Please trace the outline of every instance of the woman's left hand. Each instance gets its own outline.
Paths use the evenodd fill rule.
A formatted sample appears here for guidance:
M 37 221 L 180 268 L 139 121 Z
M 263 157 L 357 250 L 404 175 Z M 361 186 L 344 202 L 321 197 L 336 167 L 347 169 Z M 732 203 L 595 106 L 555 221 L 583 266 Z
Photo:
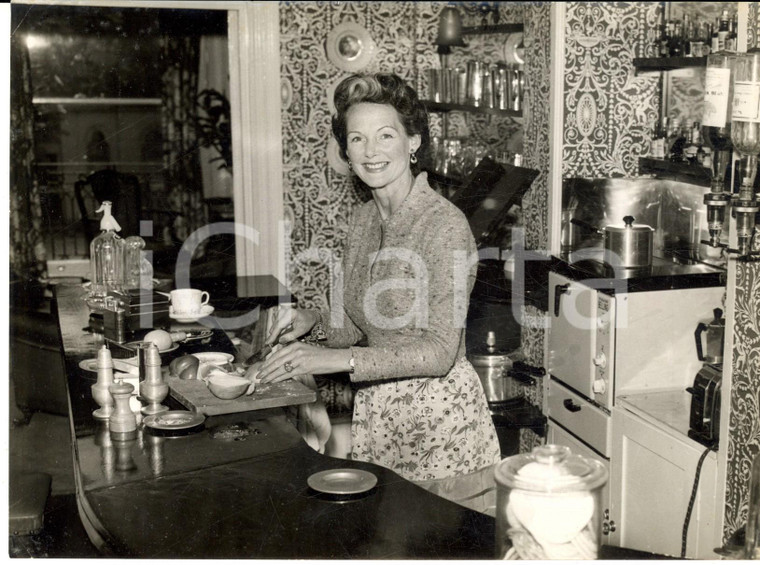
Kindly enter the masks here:
M 268 356 L 261 367 L 257 378 L 263 383 L 270 383 L 279 382 L 302 374 L 326 374 L 342 372 L 347 370 L 349 366 L 348 360 L 351 354 L 349 349 L 336 349 L 319 346 L 296 341 L 284 346 Z

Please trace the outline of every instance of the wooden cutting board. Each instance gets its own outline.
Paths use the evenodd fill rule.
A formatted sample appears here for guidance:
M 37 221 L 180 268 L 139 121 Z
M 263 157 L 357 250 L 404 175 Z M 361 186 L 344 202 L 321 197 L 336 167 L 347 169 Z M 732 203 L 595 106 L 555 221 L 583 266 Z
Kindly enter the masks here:
M 171 396 L 190 410 L 209 416 L 311 403 L 316 401 L 316 392 L 298 381 L 290 380 L 269 384 L 259 384 L 251 396 L 244 395 L 235 399 L 227 400 L 218 398 L 212 394 L 204 382 L 200 380 L 185 380 L 174 377 L 169 377 L 168 382 Z

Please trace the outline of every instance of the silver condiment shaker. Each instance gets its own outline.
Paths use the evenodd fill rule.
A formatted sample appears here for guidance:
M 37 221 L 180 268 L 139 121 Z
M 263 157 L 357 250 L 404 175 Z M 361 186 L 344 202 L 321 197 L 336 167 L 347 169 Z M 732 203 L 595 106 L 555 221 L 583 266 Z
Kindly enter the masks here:
M 164 382 L 162 374 L 160 354 L 157 347 L 154 343 L 150 342 L 146 348 L 142 349 L 144 360 L 144 377 L 139 380 L 139 390 L 141 398 L 149 403 L 147 406 L 143 406 L 141 410 L 142 414 L 147 415 L 160 413 L 168 410 L 168 407 L 161 404 L 168 394 L 168 385 Z
M 113 439 L 119 439 L 131 437 L 136 435 L 137 425 L 136 415 L 132 412 L 129 402 L 130 397 L 134 391 L 134 386 L 120 379 L 108 388 L 114 400 L 114 411 L 110 419 L 110 432 Z
M 92 397 L 100 407 L 93 411 L 93 417 L 100 420 L 107 420 L 111 417 L 114 407 L 114 401 L 108 388 L 113 384 L 113 362 L 110 350 L 104 345 L 98 350 L 97 363 L 97 382 L 91 386 Z

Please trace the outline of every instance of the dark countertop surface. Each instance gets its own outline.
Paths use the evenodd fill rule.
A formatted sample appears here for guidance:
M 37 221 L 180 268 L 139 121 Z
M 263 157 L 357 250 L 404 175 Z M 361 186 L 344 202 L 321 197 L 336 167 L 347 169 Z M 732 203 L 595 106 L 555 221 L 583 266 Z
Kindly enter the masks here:
M 68 378 L 75 475 L 80 516 L 93 543 L 106 555 L 151 558 L 226 558 L 361 559 L 426 558 L 491 559 L 494 551 L 494 518 L 467 509 L 432 494 L 384 468 L 372 464 L 338 459 L 319 454 L 306 445 L 283 408 L 209 417 L 200 431 L 177 437 L 160 437 L 140 423 L 134 438 L 120 439 L 91 416 L 97 406 L 89 391 L 97 376 L 79 368 L 79 361 L 93 357 L 103 341 L 102 335 L 85 332 L 88 314 L 81 287 L 60 285 L 55 294 Z M 364 469 L 376 475 L 378 484 L 367 493 L 338 498 L 311 490 L 306 481 L 312 473 L 338 468 Z M 209 343 L 195 343 L 194 349 L 232 350 L 225 333 L 216 329 Z M 163 403 L 174 409 L 181 409 L 169 396 Z M 237 432 L 238 439 L 223 439 L 223 432 Z
M 80 286 L 59 285 L 56 291 L 56 304 L 66 363 L 77 499 L 81 521 L 94 544 L 104 556 L 155 558 L 412 559 L 494 559 L 496 520 L 431 494 L 389 470 L 372 464 L 334 458 L 316 453 L 302 439 L 287 411 L 281 408 L 209 417 L 201 428 L 175 437 L 160 436 L 140 422 L 135 436 L 125 439 L 110 434 L 107 424 L 94 419 L 91 412 L 97 407 L 89 391 L 97 376 L 78 368 L 80 360 L 93 358 L 104 337 L 83 331 L 89 315 Z M 363 469 L 376 475 L 378 484 L 366 493 L 339 497 L 314 491 L 306 482 L 311 475 L 326 469 Z M 603 559 L 658 559 L 664 557 L 603 545 L 599 557 Z M 191 350 L 232 351 L 225 333 L 217 330 L 207 343 L 195 342 Z M 174 409 L 183 409 L 168 396 L 163 403 Z

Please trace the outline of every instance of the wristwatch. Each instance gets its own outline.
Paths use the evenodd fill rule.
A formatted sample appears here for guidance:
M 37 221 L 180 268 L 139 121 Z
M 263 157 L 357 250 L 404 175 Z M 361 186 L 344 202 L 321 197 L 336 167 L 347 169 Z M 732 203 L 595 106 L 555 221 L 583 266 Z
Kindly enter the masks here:
M 353 356 L 351 356 L 351 357 L 349 360 L 349 367 L 350 365 L 349 373 L 353 374 L 355 370 L 355 360 Z

